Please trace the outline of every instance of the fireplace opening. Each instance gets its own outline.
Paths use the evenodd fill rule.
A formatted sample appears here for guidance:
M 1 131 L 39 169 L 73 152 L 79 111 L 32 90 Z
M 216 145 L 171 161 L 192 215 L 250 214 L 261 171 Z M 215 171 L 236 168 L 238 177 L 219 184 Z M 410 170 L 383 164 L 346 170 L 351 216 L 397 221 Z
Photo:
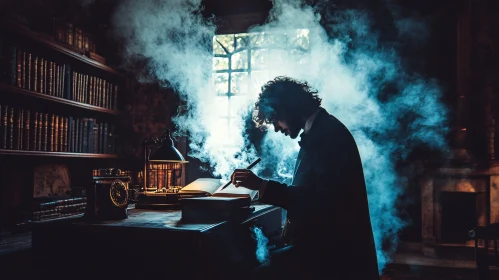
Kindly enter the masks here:
M 442 220 L 441 223 L 442 242 L 447 243 L 463 243 L 470 238 L 468 236 L 468 231 L 476 226 L 478 218 L 477 203 L 477 198 L 476 193 L 456 192 L 441 192 Z

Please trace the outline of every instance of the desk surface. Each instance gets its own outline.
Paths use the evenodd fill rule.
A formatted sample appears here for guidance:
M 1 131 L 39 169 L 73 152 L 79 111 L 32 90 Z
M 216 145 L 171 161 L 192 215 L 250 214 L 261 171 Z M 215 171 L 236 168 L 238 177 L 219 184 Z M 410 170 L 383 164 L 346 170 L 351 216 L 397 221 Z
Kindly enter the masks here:
M 55 221 L 38 221 L 33 223 L 34 227 L 43 226 L 49 226 L 54 223 L 60 224 L 61 223 L 83 226 L 106 227 L 118 227 L 139 228 L 160 229 L 178 231 L 189 231 L 204 232 L 223 224 L 227 223 L 227 221 L 223 221 L 211 223 L 183 223 L 181 219 L 181 210 L 154 210 L 130 208 L 128 211 L 128 218 L 123 220 L 95 222 L 90 223 L 83 220 L 82 216 L 62 219 Z M 246 219 L 242 220 L 242 223 L 267 213 L 276 209 L 276 206 L 266 205 L 261 205 L 257 204 L 254 205 L 255 211 L 249 215 Z
M 269 237 L 280 230 L 282 215 L 279 207 L 255 204 L 255 211 L 243 219 L 236 222 L 222 221 L 210 224 L 182 223 L 180 210 L 161 210 L 129 209 L 127 219 L 122 220 L 90 223 L 79 217 L 62 219 L 55 221 L 43 221 L 33 223 L 32 242 L 37 274 L 40 279 L 67 279 L 67 275 L 74 276 L 74 271 L 78 271 L 78 279 L 119 279 L 124 280 L 177 278 L 186 280 L 195 279 L 236 279 L 232 277 L 220 277 L 220 275 L 231 274 L 238 275 L 237 268 L 242 264 L 253 266 L 256 261 L 256 242 L 248 228 L 254 225 L 260 227 L 265 236 Z M 57 265 L 57 275 L 53 274 L 54 261 Z M 210 278 L 206 275 L 218 275 Z M 124 261 L 131 262 L 124 265 Z

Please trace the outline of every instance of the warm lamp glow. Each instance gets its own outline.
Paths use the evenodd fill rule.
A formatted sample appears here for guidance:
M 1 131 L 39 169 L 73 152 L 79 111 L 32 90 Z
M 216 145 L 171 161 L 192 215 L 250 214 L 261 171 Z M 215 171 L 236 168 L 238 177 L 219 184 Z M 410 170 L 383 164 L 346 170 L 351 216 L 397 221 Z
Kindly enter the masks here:
M 182 176 L 186 161 L 179 151 L 175 148 L 169 130 L 167 130 L 160 141 L 156 141 L 144 142 L 145 154 L 144 191 L 146 195 L 162 194 L 167 193 L 177 193 L 183 186 Z M 151 145 L 156 145 L 157 149 L 149 156 Z

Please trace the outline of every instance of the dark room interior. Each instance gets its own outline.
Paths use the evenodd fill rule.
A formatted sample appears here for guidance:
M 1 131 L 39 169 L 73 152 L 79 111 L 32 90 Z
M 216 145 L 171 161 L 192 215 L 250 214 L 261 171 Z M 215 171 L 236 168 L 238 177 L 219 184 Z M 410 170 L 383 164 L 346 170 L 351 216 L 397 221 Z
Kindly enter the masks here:
M 499 155 L 496 118 L 499 113 L 499 0 L 416 1 L 406 0 L 34 0 L 0 1 L 0 279 L 286 279 L 288 275 L 310 279 L 380 279 L 387 280 L 496 279 L 499 275 Z M 297 85 L 316 102 L 293 95 Z

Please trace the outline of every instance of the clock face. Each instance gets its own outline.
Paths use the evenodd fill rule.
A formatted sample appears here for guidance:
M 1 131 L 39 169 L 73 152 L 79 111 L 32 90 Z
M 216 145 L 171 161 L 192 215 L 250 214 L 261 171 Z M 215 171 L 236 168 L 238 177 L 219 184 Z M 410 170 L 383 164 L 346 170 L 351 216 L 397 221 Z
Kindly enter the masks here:
M 111 183 L 110 190 L 110 196 L 111 200 L 115 206 L 122 208 L 122 207 L 126 207 L 128 200 L 128 190 L 127 186 L 121 181 L 119 180 L 115 180 Z

